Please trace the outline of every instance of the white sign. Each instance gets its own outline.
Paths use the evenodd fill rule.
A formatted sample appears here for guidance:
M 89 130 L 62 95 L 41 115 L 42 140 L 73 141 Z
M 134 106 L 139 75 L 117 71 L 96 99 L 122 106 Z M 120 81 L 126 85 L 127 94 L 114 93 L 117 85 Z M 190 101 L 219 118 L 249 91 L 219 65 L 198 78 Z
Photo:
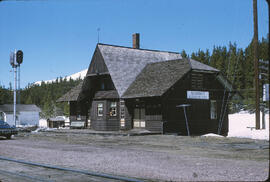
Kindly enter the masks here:
M 263 101 L 269 101 L 269 84 L 264 84 L 263 87 Z
M 209 92 L 207 91 L 187 91 L 187 98 L 190 99 L 199 99 L 208 100 L 209 98 Z

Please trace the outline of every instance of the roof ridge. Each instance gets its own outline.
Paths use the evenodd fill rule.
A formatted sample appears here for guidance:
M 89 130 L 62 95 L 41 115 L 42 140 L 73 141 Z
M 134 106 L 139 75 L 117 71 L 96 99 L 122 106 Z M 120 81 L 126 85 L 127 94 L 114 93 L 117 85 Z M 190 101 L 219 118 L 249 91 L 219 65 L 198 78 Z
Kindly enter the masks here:
M 19 105 L 37 105 L 35 104 L 20 104 L 16 103 L 17 107 Z M 15 105 L 13 103 L 11 104 L 0 104 L 0 106 L 3 105 L 1 106 L 6 105 Z
M 186 61 L 189 63 L 191 69 L 192 67 L 189 59 L 185 58 L 180 58 L 182 59 L 177 59 L 165 60 L 158 62 L 147 63 L 146 66 L 148 65 L 161 64 L 166 62 L 181 61 L 183 62 Z
M 131 47 L 123 46 L 109 44 L 99 43 L 98 42 L 97 46 L 100 45 L 102 45 L 114 47 L 125 48 L 137 50 L 151 51 L 158 52 L 163 52 L 177 54 L 181 54 L 179 52 L 167 51 L 158 50 L 148 49 L 143 49 L 139 48 L 139 49 Z
M 194 66 L 194 64 L 193 66 L 191 62 L 197 62 L 195 63 L 200 64 L 204 66 L 204 67 L 208 67 L 212 69 L 212 71 L 219 72 L 220 70 L 214 67 L 207 64 L 206 64 L 194 59 L 188 58 L 190 60 L 191 68 L 194 70 L 206 70 L 208 69 L 196 68 Z

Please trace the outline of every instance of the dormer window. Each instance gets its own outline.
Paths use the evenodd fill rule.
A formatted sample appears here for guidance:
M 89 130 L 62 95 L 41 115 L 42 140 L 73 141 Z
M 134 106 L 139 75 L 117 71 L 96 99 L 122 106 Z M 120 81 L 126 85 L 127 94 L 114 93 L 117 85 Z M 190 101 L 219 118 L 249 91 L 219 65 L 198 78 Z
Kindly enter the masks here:
M 191 75 L 191 89 L 198 90 L 199 88 L 199 90 L 203 89 L 203 74 L 201 73 L 196 72 L 192 72 Z
M 105 90 L 105 86 L 104 82 L 101 82 L 101 90 Z

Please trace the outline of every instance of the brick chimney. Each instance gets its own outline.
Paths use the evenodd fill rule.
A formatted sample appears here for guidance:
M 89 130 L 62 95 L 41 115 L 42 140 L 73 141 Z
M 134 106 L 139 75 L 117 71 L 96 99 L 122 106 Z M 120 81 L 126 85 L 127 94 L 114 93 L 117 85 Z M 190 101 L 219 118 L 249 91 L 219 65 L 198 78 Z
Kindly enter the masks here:
M 139 49 L 140 47 L 140 34 L 138 33 L 136 33 L 132 35 L 133 39 L 133 48 Z

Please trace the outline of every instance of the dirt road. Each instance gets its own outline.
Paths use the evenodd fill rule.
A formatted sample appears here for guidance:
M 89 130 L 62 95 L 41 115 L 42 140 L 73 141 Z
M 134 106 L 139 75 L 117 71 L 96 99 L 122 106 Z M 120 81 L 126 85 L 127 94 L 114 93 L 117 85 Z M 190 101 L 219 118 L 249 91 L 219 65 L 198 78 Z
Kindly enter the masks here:
M 0 155 L 13 158 L 26 160 L 41 163 L 105 173 L 144 179 L 151 181 L 238 181 L 248 181 L 267 180 L 269 171 L 269 142 L 257 140 L 232 138 L 198 137 L 189 137 L 166 135 L 132 136 L 110 136 L 90 135 L 83 131 L 81 132 L 43 132 L 31 134 L 25 133 L 18 136 L 11 140 L 0 140 Z M 53 181 L 62 181 L 60 176 L 53 177 Z M 74 176 L 77 181 L 85 181 L 80 177 Z M 0 174 L 0 180 L 8 179 Z M 46 177 L 46 170 L 44 173 L 43 177 Z M 8 168 L 9 164 L 3 165 Z

